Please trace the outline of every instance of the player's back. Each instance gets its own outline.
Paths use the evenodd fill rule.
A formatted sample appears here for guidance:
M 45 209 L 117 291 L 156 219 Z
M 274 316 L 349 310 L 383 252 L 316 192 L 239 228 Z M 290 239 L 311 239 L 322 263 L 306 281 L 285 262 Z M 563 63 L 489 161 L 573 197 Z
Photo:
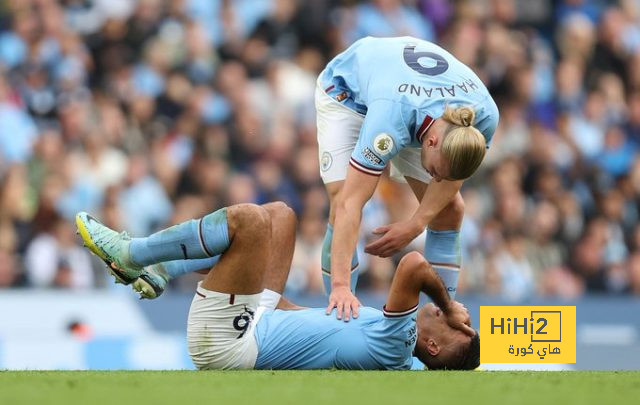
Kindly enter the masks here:
M 316 308 L 297 311 L 270 311 L 263 314 L 256 327 L 255 334 L 258 345 L 258 356 L 255 367 L 259 369 L 324 369 L 328 368 L 349 369 L 410 369 L 412 362 L 412 353 L 416 338 L 415 313 L 399 317 L 385 317 L 382 312 L 368 307 L 362 307 L 359 317 L 348 322 L 337 320 L 334 313 L 326 315 L 324 309 Z
M 366 107 L 379 100 L 385 100 L 401 104 L 403 119 L 410 128 L 421 122 L 408 122 L 422 120 L 425 115 L 440 117 L 447 105 L 470 105 L 476 109 L 476 126 L 489 142 L 493 134 L 498 118 L 498 110 L 486 87 L 473 71 L 447 51 L 434 43 L 411 37 L 377 38 L 367 37 L 356 42 L 332 60 L 321 74 L 319 79 L 324 88 L 333 85 L 337 87 L 344 86 L 353 97 L 354 105 L 363 107 L 357 111 L 366 114 Z

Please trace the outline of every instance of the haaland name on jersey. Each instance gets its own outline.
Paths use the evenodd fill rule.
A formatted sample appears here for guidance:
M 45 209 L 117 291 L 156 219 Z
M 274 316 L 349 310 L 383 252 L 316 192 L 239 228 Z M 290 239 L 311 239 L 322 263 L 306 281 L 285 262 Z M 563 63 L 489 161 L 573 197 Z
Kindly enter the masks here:
M 405 148 L 420 148 L 424 136 L 434 121 L 441 117 L 447 106 L 470 106 L 475 112 L 474 126 L 482 133 L 488 148 L 499 119 L 498 109 L 487 88 L 473 71 L 447 51 L 434 43 L 410 37 L 382 38 L 367 37 L 357 41 L 331 61 L 319 76 L 319 85 L 330 98 L 364 117 L 348 164 L 357 170 L 372 175 L 381 175 L 387 164 Z
M 445 92 L 451 97 L 456 97 L 456 88 L 458 88 L 465 93 L 468 94 L 472 91 L 477 91 L 479 88 L 477 84 L 471 79 L 466 79 L 459 83 L 449 86 L 432 87 L 428 88 L 417 84 L 401 83 L 397 90 L 400 93 L 407 93 L 411 95 L 422 96 L 431 98 L 432 97 L 437 97 L 444 98 L 448 97 Z

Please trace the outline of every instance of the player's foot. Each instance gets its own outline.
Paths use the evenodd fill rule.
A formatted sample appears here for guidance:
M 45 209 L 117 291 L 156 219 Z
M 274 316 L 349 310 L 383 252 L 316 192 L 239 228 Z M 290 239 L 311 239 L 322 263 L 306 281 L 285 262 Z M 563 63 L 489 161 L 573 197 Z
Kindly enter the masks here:
M 153 264 L 155 265 L 148 266 L 144 268 L 142 274 L 132 284 L 133 289 L 140 294 L 140 299 L 153 299 L 159 297 L 163 292 L 170 278 L 169 275 L 161 264 Z
M 143 267 L 136 265 L 131 261 L 129 252 L 130 238 L 125 232 L 119 233 L 110 229 L 85 212 L 81 212 L 76 215 L 76 225 L 79 233 L 83 240 L 85 246 L 93 253 L 102 259 L 107 265 L 110 272 L 116 279 L 116 281 L 125 284 L 131 284 L 143 273 Z

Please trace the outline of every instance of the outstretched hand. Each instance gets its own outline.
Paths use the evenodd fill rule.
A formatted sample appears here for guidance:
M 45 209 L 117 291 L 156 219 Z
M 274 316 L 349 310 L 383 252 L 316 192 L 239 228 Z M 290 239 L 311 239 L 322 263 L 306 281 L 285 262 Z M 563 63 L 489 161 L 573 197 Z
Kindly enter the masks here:
M 337 319 L 342 319 L 346 322 L 350 320 L 351 314 L 353 314 L 353 318 L 358 318 L 359 312 L 360 302 L 351 291 L 348 287 L 337 287 L 332 289 L 332 291 L 329 297 L 329 304 L 326 309 L 326 314 L 328 315 L 332 312 L 333 308 L 337 308 L 336 315 Z
M 390 257 L 406 246 L 421 233 L 424 229 L 420 227 L 413 221 L 404 221 L 376 228 L 372 233 L 376 235 L 383 235 L 378 239 L 368 244 L 365 248 L 366 253 L 382 257 Z
M 470 316 L 467 309 L 464 305 L 457 301 L 452 300 L 449 305 L 447 309 L 444 313 L 446 317 L 447 324 L 452 328 L 459 330 L 471 337 L 475 336 L 475 331 L 470 325 Z

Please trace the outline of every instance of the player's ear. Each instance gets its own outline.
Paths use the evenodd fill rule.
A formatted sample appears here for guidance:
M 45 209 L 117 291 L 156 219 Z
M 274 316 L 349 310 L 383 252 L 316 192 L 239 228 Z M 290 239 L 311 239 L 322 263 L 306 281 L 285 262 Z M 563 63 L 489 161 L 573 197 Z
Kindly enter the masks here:
M 436 147 L 439 143 L 440 139 L 439 135 L 438 130 L 437 128 L 431 128 L 431 129 L 427 134 L 426 142 L 428 147 Z
M 434 339 L 430 338 L 428 340 L 427 338 L 427 343 L 426 348 L 427 346 L 427 350 L 432 356 L 436 356 L 440 351 L 440 346 L 436 343 Z
M 428 147 L 435 147 L 437 144 L 437 137 L 432 133 L 433 134 L 429 134 L 426 140 L 427 146 Z

